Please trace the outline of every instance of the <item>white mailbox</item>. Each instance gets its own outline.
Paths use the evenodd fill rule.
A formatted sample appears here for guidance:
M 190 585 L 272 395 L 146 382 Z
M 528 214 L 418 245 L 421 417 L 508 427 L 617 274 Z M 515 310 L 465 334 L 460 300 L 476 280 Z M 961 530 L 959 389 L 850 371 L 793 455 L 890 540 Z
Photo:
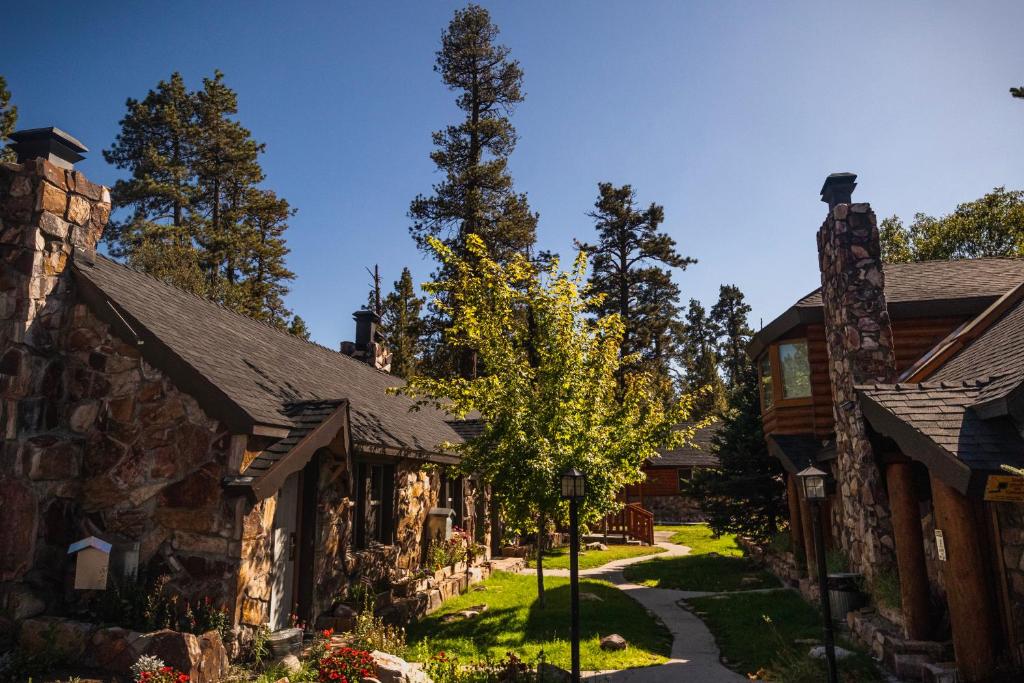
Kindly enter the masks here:
M 111 544 L 96 537 L 90 536 L 74 543 L 69 546 L 68 553 L 76 555 L 75 581 L 74 588 L 81 590 L 103 590 L 107 589 L 108 571 L 110 560 Z
M 436 507 L 429 510 L 427 522 L 429 537 L 436 540 L 442 540 L 446 541 L 450 539 L 452 535 L 452 529 L 455 512 L 452 508 L 442 507 Z

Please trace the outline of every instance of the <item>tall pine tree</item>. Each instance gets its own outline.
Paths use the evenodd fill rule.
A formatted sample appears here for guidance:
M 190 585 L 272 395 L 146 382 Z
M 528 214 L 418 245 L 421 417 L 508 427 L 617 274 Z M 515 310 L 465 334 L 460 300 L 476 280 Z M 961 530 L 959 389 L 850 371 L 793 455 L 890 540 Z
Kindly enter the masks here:
M 16 157 L 12 150 L 4 145 L 8 137 L 15 129 L 18 114 L 16 106 L 10 104 L 11 95 L 7 87 L 6 79 L 0 74 L 0 146 L 0 161 L 14 161 Z
M 734 285 L 721 285 L 718 300 L 712 308 L 710 314 L 711 320 L 720 337 L 718 355 L 728 383 L 728 388 L 733 391 L 738 385 L 742 374 L 750 362 L 745 350 L 754 331 L 749 326 L 747 317 L 752 308 L 745 302 L 743 293 Z
M 508 117 L 524 98 L 522 90 L 523 73 L 518 62 L 510 58 L 510 48 L 496 43 L 499 32 L 486 9 L 472 3 L 456 13 L 443 35 L 435 66 L 448 89 L 457 93 L 456 104 L 464 115 L 463 120 L 433 134 L 435 149 L 430 156 L 444 176 L 430 196 L 418 195 L 410 205 L 409 215 L 413 222 L 410 231 L 418 246 L 430 253 L 427 240 L 437 236 L 460 257 L 467 256 L 466 246 L 468 235 L 480 236 L 490 254 L 502 263 L 515 254 L 524 253 L 534 244 L 537 216 L 530 211 L 526 195 L 516 192 L 506 166 L 518 138 Z M 450 318 L 434 309 L 431 319 L 431 373 L 440 375 L 458 372 L 465 378 L 477 375 L 476 352 L 469 348 L 455 352 L 449 339 Z M 457 299 L 457 292 L 443 291 L 438 296 Z M 443 265 L 439 272 L 441 279 L 448 278 Z
M 692 419 L 700 420 L 720 414 L 725 407 L 725 388 L 719 370 L 718 344 L 719 330 L 713 319 L 707 315 L 703 306 L 695 299 L 691 299 L 686 315 L 686 323 L 681 358 L 683 369 L 683 392 L 693 395 Z
M 621 354 L 639 354 L 645 366 L 664 378 L 668 376 L 670 362 L 676 355 L 679 339 L 679 289 L 672 278 L 671 268 L 684 269 L 696 260 L 680 255 L 672 238 L 658 229 L 664 220 L 664 208 L 652 202 L 646 209 L 638 208 L 633 188 L 629 185 L 618 187 L 604 181 L 598 185 L 599 194 L 594 210 L 589 215 L 594 219 L 598 237 L 595 244 L 582 243 L 577 246 L 591 257 L 592 271 L 589 282 L 594 292 L 605 295 L 593 312 L 601 316 L 617 312 L 626 327 L 621 346 Z
M 403 268 L 400 279 L 394 283 L 394 290 L 384 298 L 382 305 L 380 330 L 385 344 L 392 354 L 391 373 L 407 379 L 417 374 L 421 362 L 423 347 L 424 322 L 421 317 L 421 312 L 424 301 L 416 296 L 412 275 L 408 268 Z
M 129 99 L 120 132 L 111 148 L 103 152 L 107 162 L 130 173 L 114 185 L 112 197 L 117 214 L 105 236 L 113 256 L 125 258 L 130 264 L 185 289 L 220 302 L 239 312 L 308 337 L 304 322 L 287 310 L 282 299 L 294 274 L 284 266 L 288 251 L 283 235 L 294 212 L 286 200 L 259 186 L 265 178 L 257 157 L 264 149 L 237 120 L 237 97 L 217 71 L 197 92 L 189 91 L 179 73 L 160 83 L 142 100 Z

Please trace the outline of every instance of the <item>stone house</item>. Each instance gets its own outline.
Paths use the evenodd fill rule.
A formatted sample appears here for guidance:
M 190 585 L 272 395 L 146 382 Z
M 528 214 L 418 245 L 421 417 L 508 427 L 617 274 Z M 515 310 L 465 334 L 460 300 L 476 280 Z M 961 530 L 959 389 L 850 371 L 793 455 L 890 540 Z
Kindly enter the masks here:
M 448 449 L 462 440 L 449 415 L 427 407 L 413 412 L 411 399 L 393 393 L 403 382 L 373 366 L 387 356 L 376 346 L 372 316 L 357 314 L 358 332 L 346 355 L 277 330 L 112 261 L 95 251 L 110 212 L 110 194 L 72 168 L 85 147 L 59 129 L 39 129 L 15 135 L 19 163 L 0 163 L 0 424 L 4 430 L 0 469 L 0 601 L 12 615 L 60 614 L 75 603 L 68 544 L 91 535 L 111 542 L 151 574 L 169 574 L 172 588 L 189 597 L 210 596 L 227 608 L 235 626 L 287 626 L 291 613 L 310 623 L 340 602 L 355 579 L 385 585 L 419 570 L 429 538 L 427 518 L 433 508 L 451 507 L 458 522 L 483 543 L 488 537 L 483 491 L 453 470 L 459 459 Z
M 696 472 L 702 469 L 716 469 L 720 462 L 712 450 L 712 438 L 720 427 L 720 423 L 716 421 L 696 429 L 690 443 L 675 449 L 662 449 L 658 457 L 648 459 L 643 468 L 645 480 L 638 484 L 627 486 L 624 491 L 626 504 L 636 503 L 653 514 L 656 523 L 679 523 L 698 522 L 703 520 L 698 500 L 685 494 L 687 484 Z M 683 423 L 682 427 L 689 428 L 693 423 Z
M 951 640 L 956 672 L 965 681 L 1018 680 L 1024 661 L 1024 480 L 1001 469 L 1024 464 L 1024 414 L 1019 403 L 1024 381 L 1024 259 L 986 259 L 883 265 L 875 215 L 867 203 L 852 203 L 855 175 L 835 174 L 827 179 L 821 195 L 830 208 L 817 236 L 822 287 L 803 298 L 756 334 L 749 348 L 760 372 L 764 426 L 769 449 L 785 466 L 793 543 L 814 571 L 810 511 L 793 475 L 811 463 L 831 472 L 835 487 L 822 510 L 826 547 L 841 552 L 870 585 L 892 576 L 899 583 L 900 605 L 875 632 L 880 653 L 914 677 L 940 669 L 924 661 L 943 652 L 942 642 Z M 851 613 L 850 622 L 858 632 L 861 616 Z

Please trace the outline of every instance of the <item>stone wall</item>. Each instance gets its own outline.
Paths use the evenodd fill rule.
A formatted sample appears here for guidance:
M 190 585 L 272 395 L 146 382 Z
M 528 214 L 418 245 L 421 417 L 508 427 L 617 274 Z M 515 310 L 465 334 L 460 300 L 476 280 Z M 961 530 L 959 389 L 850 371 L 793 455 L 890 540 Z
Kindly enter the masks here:
M 834 473 L 838 486 L 838 504 L 833 506 L 833 525 L 842 547 L 848 554 L 855 569 L 870 577 L 876 568 L 894 566 L 894 548 L 887 494 L 866 430 L 854 386 L 870 382 L 891 383 L 897 379 L 892 330 L 886 304 L 880 245 L 875 215 L 867 203 L 840 204 L 833 207 L 817 235 L 836 438 L 837 458 Z
M 1005 572 L 1008 595 L 1016 642 L 1010 643 L 1010 649 L 1020 660 L 1024 661 L 1024 504 L 1014 503 L 987 503 L 996 510 L 1002 544 L 1003 571 Z
M 679 494 L 662 496 L 644 496 L 642 503 L 644 508 L 654 514 L 655 522 L 659 524 L 680 522 L 687 523 L 704 521 L 704 517 L 697 499 Z

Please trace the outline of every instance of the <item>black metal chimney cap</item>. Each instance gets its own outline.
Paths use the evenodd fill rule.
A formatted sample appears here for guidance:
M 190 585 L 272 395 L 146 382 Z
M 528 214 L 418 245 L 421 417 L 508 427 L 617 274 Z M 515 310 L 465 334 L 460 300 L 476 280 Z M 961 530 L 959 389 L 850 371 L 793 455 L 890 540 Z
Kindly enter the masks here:
M 825 202 L 829 205 L 830 209 L 839 204 L 846 203 L 850 203 L 852 198 L 852 193 L 856 185 L 857 174 L 850 172 L 837 172 L 827 176 L 821 189 L 821 201 Z
M 376 329 L 382 318 L 374 311 L 366 309 L 360 309 L 353 313 L 353 318 L 356 323 L 356 334 L 355 345 L 358 350 L 366 350 L 372 342 L 376 341 L 377 332 Z
M 72 168 L 74 163 L 83 159 L 82 152 L 87 152 L 88 148 L 78 140 L 66 132 L 56 127 L 45 127 L 12 132 L 9 137 L 13 142 L 8 146 L 16 152 L 18 164 L 34 158 L 43 158 L 60 167 L 68 169 Z

